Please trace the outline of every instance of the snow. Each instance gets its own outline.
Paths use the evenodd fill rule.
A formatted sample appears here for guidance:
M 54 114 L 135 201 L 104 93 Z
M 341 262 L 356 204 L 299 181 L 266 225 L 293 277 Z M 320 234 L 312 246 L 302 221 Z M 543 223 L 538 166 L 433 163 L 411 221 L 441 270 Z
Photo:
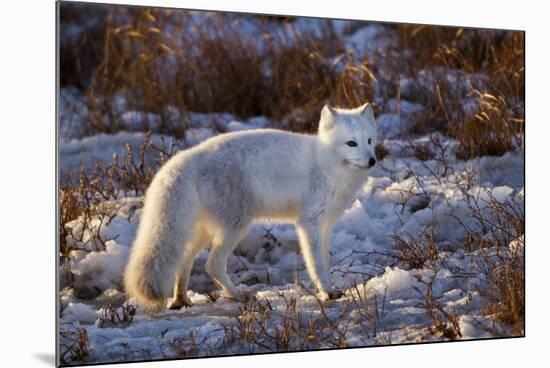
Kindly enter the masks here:
M 269 119 L 263 116 L 257 116 L 259 117 L 254 117 L 244 122 L 236 121 L 238 120 L 233 120 L 228 123 L 226 127 L 228 131 L 238 131 L 254 129 L 263 128 L 269 126 Z
M 479 327 L 481 324 L 475 317 L 464 315 L 460 317 L 459 324 L 463 338 L 468 339 L 486 338 L 490 337 L 490 334 Z
M 62 314 L 62 318 L 67 321 L 93 322 L 97 319 L 97 313 L 95 309 L 88 305 L 83 303 L 78 303 L 70 302 L 64 309 Z
M 421 104 L 403 100 L 390 99 L 385 102 L 385 112 L 381 114 L 377 117 L 378 133 L 378 138 L 381 140 L 398 138 L 410 129 L 412 120 L 411 117 L 415 114 L 422 112 L 424 108 Z
M 327 307 L 327 315 L 336 317 L 341 309 L 340 304 L 351 303 L 356 289 L 352 285 L 356 283 L 360 294 L 371 300 L 376 297 L 379 303 L 385 302 L 385 311 L 378 323 L 384 333 L 392 332 L 392 342 L 406 342 L 412 336 L 401 331 L 407 326 L 425 326 L 427 316 L 421 306 L 430 279 L 433 294 L 447 307 L 462 313 L 459 325 L 464 338 L 489 337 L 475 321 L 481 317 L 479 296 L 469 297 L 475 290 L 475 284 L 466 278 L 458 278 L 448 269 L 442 268 L 436 274 L 429 268 L 414 270 L 392 265 L 392 259 L 384 255 L 393 249 L 392 234 L 411 236 L 430 226 L 439 228 L 441 249 L 465 237 L 465 231 L 451 215 L 457 216 L 470 226 L 476 225 L 467 216 L 464 194 L 458 190 L 455 179 L 464 167 L 474 167 L 480 170 L 491 166 L 490 175 L 480 175 L 478 183 L 466 192 L 479 198 L 480 210 L 489 212 L 486 201 L 491 197 L 500 202 L 512 200 L 523 193 L 523 181 L 506 179 L 509 173 L 522 174 L 522 153 L 509 153 L 497 159 L 481 158 L 469 162 L 453 161 L 454 172 L 440 182 L 426 173 L 418 178 L 393 176 L 403 164 L 415 167 L 411 157 L 386 157 L 363 186 L 358 198 L 335 225 L 331 237 L 331 275 L 334 285 L 345 291 L 345 296 L 338 302 Z M 78 321 L 87 332 L 93 348 L 91 359 L 96 362 L 125 359 L 139 359 L 138 350 L 147 349 L 153 358 L 162 356 L 161 348 L 170 351 L 169 342 L 179 338 L 188 341 L 189 330 L 210 341 L 216 354 L 231 353 L 223 347 L 223 328 L 234 324 L 239 313 L 239 304 L 222 298 L 213 303 L 206 293 L 217 289 L 203 269 L 209 251 L 201 253 L 195 263 L 191 277 L 189 295 L 195 306 L 179 311 L 165 311 L 150 315 L 138 308 L 137 319 L 127 326 L 97 327 L 97 320 L 101 307 L 95 300 L 120 300 L 120 293 L 108 296 L 114 290 L 120 290 L 120 280 L 141 213 L 139 208 L 142 198 L 124 199 L 120 212 L 107 225 L 103 224 L 99 232 L 104 241 L 105 249 L 94 250 L 92 234 L 98 229 L 87 230 L 78 248 L 92 251 L 73 251 L 71 264 L 75 277 L 73 294 L 69 294 L 63 301 L 66 306 L 62 316 L 64 322 Z M 276 310 L 284 307 L 285 302 L 281 295 L 297 295 L 300 307 L 307 316 L 318 312 L 315 300 L 302 287 L 310 284 L 299 250 L 296 234 L 291 225 L 260 223 L 254 226 L 228 261 L 228 271 L 239 288 L 255 291 L 260 300 L 268 300 Z M 470 272 L 472 266 L 463 252 L 443 253 L 446 267 Z M 385 335 L 365 340 L 364 332 L 351 330 L 348 343 L 360 345 L 373 344 Z M 405 204 L 403 193 L 412 193 L 412 199 L 423 195 L 422 187 L 429 197 L 424 209 L 412 210 L 418 203 L 409 198 Z M 511 241 L 510 250 L 520 249 L 522 239 Z M 78 234 L 78 220 L 68 225 Z M 100 136 L 90 138 L 90 142 L 106 138 Z M 396 167 L 395 171 L 385 172 L 385 167 Z M 480 181 L 489 176 L 495 183 Z M 418 330 L 418 339 L 427 337 Z M 212 351 L 203 350 L 200 354 L 211 354 Z M 506 182 L 515 186 L 497 185 Z M 353 313 L 348 318 L 360 318 Z
M 387 31 L 386 27 L 380 24 L 368 24 L 358 29 L 351 35 L 344 37 L 344 43 L 348 52 L 352 52 L 356 59 L 359 63 L 365 57 L 372 57 L 374 52 L 378 49 L 386 49 L 396 41 L 393 33 Z
M 366 286 L 366 292 L 370 294 L 377 294 L 381 296 L 387 293 L 397 296 L 403 294 L 407 295 L 415 281 L 410 272 L 397 268 L 386 267 L 386 268 L 383 274 L 374 278 L 370 279 Z
M 79 168 L 82 163 L 86 167 L 91 167 L 96 161 L 105 162 L 111 162 L 115 153 L 120 156 L 127 151 L 126 144 L 138 151 L 145 139 L 145 133 L 141 132 L 127 132 L 123 131 L 113 134 L 102 133 L 80 139 L 73 139 L 67 142 L 61 142 L 59 149 L 59 162 L 60 170 L 67 170 L 73 168 Z M 160 144 L 160 135 L 153 135 L 152 140 Z
M 59 134 L 61 142 L 75 138 L 82 137 L 86 134 L 85 128 L 88 111 L 84 95 L 80 91 L 73 87 L 60 88 L 59 97 Z
M 411 199 L 404 205 L 401 193 L 405 191 L 420 194 L 421 190 L 415 178 L 393 178 L 384 173 L 382 169 L 376 169 L 363 187 L 358 199 L 335 225 L 331 238 L 331 275 L 334 285 L 345 291 L 345 296 L 337 303 L 327 307 L 327 315 L 336 318 L 340 310 L 339 304 L 351 303 L 354 291 L 353 282 L 359 284 L 358 290 L 370 301 L 376 296 L 379 304 L 385 299 L 385 311 L 378 323 L 383 333 L 391 333 L 393 343 L 410 341 L 411 335 L 402 331 L 407 326 L 423 326 L 427 323 L 425 311 L 420 306 L 427 286 L 419 280 L 427 282 L 434 276 L 430 269 L 412 270 L 391 266 L 390 258 L 380 255 L 392 250 L 391 234 L 411 235 L 419 232 L 427 226 L 437 226 L 444 238 L 441 243 L 460 240 L 466 233 L 449 214 L 461 217 L 468 223 L 462 195 L 452 184 L 452 176 L 438 185 L 428 176 L 420 178 L 429 197 L 428 207 L 412 212 Z M 205 293 L 217 290 L 203 268 L 209 252 L 203 252 L 196 261 L 191 277 L 189 295 L 195 306 L 176 312 L 161 312 L 151 316 L 138 308 L 136 319 L 128 326 L 98 327 L 97 320 L 101 307 L 94 299 L 112 300 L 104 294 L 111 289 L 120 290 L 120 280 L 140 215 L 140 208 L 129 218 L 124 210 L 99 232 L 105 240 L 105 249 L 96 251 L 72 251 L 72 268 L 75 274 L 74 293 L 63 301 L 68 304 L 62 315 L 63 322 L 77 321 L 87 331 L 92 348 L 91 361 L 140 360 L 138 352 L 145 349 L 154 358 L 173 353 L 169 343 L 178 340 L 189 342 L 188 332 L 192 331 L 198 338 L 207 339 L 214 350 L 202 350 L 196 354 L 222 354 L 231 353 L 223 343 L 223 328 L 234 324 L 239 313 L 239 303 L 221 299 L 213 303 Z M 315 300 L 298 285 L 310 285 L 299 251 L 296 235 L 291 226 L 278 224 L 256 224 L 228 261 L 228 271 L 239 288 L 255 291 L 259 300 L 269 300 L 275 310 L 284 309 L 285 302 L 279 293 L 292 293 L 299 298 L 299 306 L 307 316 L 318 312 Z M 444 297 L 440 300 L 447 308 L 462 312 L 459 325 L 464 339 L 490 336 L 473 321 L 480 318 L 480 302 L 471 302 L 468 296 L 476 287 L 466 279 L 456 278 L 450 270 L 439 270 L 432 285 L 434 295 Z M 523 191 L 523 186 L 494 185 L 486 183 L 472 187 L 469 192 L 485 200 L 491 196 L 500 201 L 509 200 Z M 493 168 L 491 175 L 502 182 L 508 173 L 521 171 L 520 154 L 508 154 L 508 160 Z M 471 270 L 468 259 L 458 252 L 446 258 L 447 266 L 467 271 Z M 350 330 L 348 344 L 355 345 L 375 344 L 383 335 L 368 340 L 362 331 Z M 410 158 L 385 158 L 380 166 L 388 166 Z M 91 237 L 84 235 L 82 249 L 91 249 Z M 511 250 L 519 249 L 520 239 L 509 244 Z M 426 338 L 418 331 L 418 339 Z M 349 318 L 360 318 L 351 313 Z M 480 199 L 481 211 L 485 208 Z M 457 170 L 464 165 L 456 164 Z M 138 204 L 142 198 L 135 198 Z M 274 238 L 267 236 L 268 231 Z
M 127 129 L 134 130 L 131 128 L 138 129 L 144 127 L 154 130 L 158 129 L 161 123 L 161 117 L 157 114 L 149 113 L 145 113 L 138 111 L 131 110 L 121 113 L 120 119 L 124 125 Z
M 96 162 L 108 163 L 112 161 L 114 154 L 121 155 L 127 152 L 127 146 L 131 147 L 134 151 L 138 151 L 144 140 L 147 133 L 141 132 L 121 131 L 113 134 L 103 133 L 81 138 L 73 138 L 69 140 L 61 140 L 59 151 L 59 164 L 62 171 L 70 169 L 79 168 L 81 164 L 85 167 L 91 168 Z M 216 122 L 227 131 L 236 131 L 262 128 L 268 126 L 271 121 L 263 116 L 254 117 L 244 121 L 240 121 L 230 114 L 213 114 L 189 113 L 187 117 L 196 127 L 187 129 L 185 139 L 185 147 L 193 146 L 216 134 L 211 125 Z M 150 123 L 149 128 L 153 128 L 159 121 L 159 116 L 154 114 L 144 114 L 134 111 L 129 111 L 121 115 L 128 125 L 139 124 L 146 120 Z M 170 135 L 152 134 L 151 139 L 154 144 L 160 145 L 162 137 L 168 143 L 176 139 Z
M 114 285 L 119 283 L 129 252 L 129 248 L 114 241 L 110 240 L 106 242 L 106 249 L 102 252 L 91 252 L 83 259 L 77 263 L 77 278 L 81 275 L 86 275 L 86 277 L 93 277 L 94 286 L 102 289 L 106 289 Z

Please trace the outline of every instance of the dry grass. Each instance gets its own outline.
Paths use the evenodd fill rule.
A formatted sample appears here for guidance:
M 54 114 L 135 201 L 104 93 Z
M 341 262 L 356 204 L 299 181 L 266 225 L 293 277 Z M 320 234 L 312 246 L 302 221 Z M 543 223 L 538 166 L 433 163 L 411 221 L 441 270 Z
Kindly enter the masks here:
M 478 156 L 483 156 L 487 155 L 498 156 L 522 146 L 523 112 L 514 111 L 509 105 L 503 96 L 496 97 L 488 93 L 482 93 L 474 89 L 473 93 L 476 97 L 481 110 L 472 117 L 468 117 L 465 121 L 454 129 L 452 134 L 460 143 L 456 152 L 457 157 L 463 159 L 469 159 Z
M 463 197 L 453 205 L 447 203 L 448 211 L 437 216 L 450 217 L 455 225 L 463 230 L 463 236 L 455 242 L 448 243 L 438 229 L 438 222 L 435 216 L 423 230 L 413 235 L 394 234 L 394 253 L 388 254 L 402 266 L 409 269 L 430 269 L 435 274 L 444 267 L 448 271 L 452 269 L 455 277 L 474 280 L 471 292 L 478 295 L 481 306 L 481 314 L 488 317 L 495 322 L 490 326 L 482 321 L 476 326 L 495 336 L 524 336 L 525 321 L 525 268 L 524 247 L 525 219 L 523 194 L 513 194 L 502 198 L 496 198 L 490 188 L 477 187 L 473 184 L 479 182 L 479 174 L 472 170 L 465 170 L 446 183 L 454 186 Z M 426 286 L 425 291 L 415 288 L 424 298 L 422 305 L 432 323 L 428 331 L 434 335 L 452 339 L 459 338 L 458 316 L 454 311 L 444 309 L 432 292 L 433 279 L 428 282 L 417 280 Z M 445 150 L 438 150 L 432 159 L 438 164 L 439 169 L 429 171 L 432 178 L 441 184 L 445 176 L 453 172 L 444 158 Z M 450 249 L 459 250 L 465 253 L 472 265 L 462 269 L 445 262 Z M 430 195 L 424 191 L 422 180 L 411 171 L 410 176 L 415 177 L 422 195 L 429 199 Z M 411 193 L 403 190 L 402 197 L 411 198 Z M 428 199 L 427 208 L 433 208 L 434 203 Z M 417 163 L 424 163 L 417 158 Z
M 483 308 L 484 314 L 493 317 L 507 329 L 492 328 L 489 332 L 497 336 L 524 336 L 525 326 L 525 262 L 524 245 L 525 219 L 523 201 L 515 199 L 502 202 L 498 201 L 487 192 L 488 199 L 480 199 L 475 196 L 468 196 L 466 202 L 470 212 L 470 217 L 477 221 L 479 231 L 475 231 L 470 227 L 466 227 L 468 236 L 463 246 L 474 251 L 476 255 L 476 264 L 481 275 L 482 281 L 476 290 L 485 301 Z M 516 243 L 515 247 L 510 247 L 510 243 Z
M 486 275 L 488 284 L 488 288 L 480 288 L 479 293 L 486 298 L 487 302 L 484 307 L 484 313 L 489 316 L 495 316 L 498 322 L 510 328 L 510 331 L 513 336 L 523 336 L 525 332 L 525 277 L 524 258 L 523 254 L 517 253 L 510 257 L 499 257 L 495 262 L 487 262 Z M 508 330 L 503 333 L 497 330 L 490 330 L 495 336 L 509 336 Z
M 522 241 L 523 231 L 519 231 L 502 236 L 504 222 L 516 230 L 520 230 L 524 220 L 518 212 L 509 212 L 510 206 L 497 202 L 492 202 L 500 211 L 495 213 L 498 219 L 494 225 L 501 228 L 494 231 L 499 233 L 499 237 L 494 237 L 481 230 L 469 230 L 464 242 L 461 246 L 469 251 L 469 255 L 479 273 L 463 275 L 461 269 L 456 271 L 456 278 L 467 277 L 477 280 L 472 291 L 478 294 L 482 305 L 481 309 L 482 315 L 490 317 L 494 321 L 492 325 L 485 323 L 478 323 L 477 327 L 487 331 L 490 335 L 499 337 L 512 336 L 523 336 L 525 332 L 525 261 Z M 461 331 L 458 323 L 460 315 L 455 311 L 445 309 L 433 294 L 432 284 L 437 273 L 442 267 L 448 267 L 444 261 L 437 262 L 438 246 L 429 235 L 425 232 L 416 237 L 412 237 L 406 241 L 402 238 L 396 237 L 396 253 L 394 257 L 409 268 L 431 268 L 434 273 L 434 278 L 428 281 L 418 280 L 425 288 L 412 287 L 423 297 L 422 306 L 431 323 L 428 329 L 430 333 L 441 338 L 454 340 L 461 338 Z M 517 240 L 519 247 L 512 250 L 508 249 L 509 239 Z
M 136 306 L 132 305 L 126 302 L 119 306 L 111 304 L 108 304 L 102 308 L 101 313 L 98 319 L 97 323 L 98 327 L 125 327 L 132 323 L 134 317 L 136 313 Z
M 447 311 L 434 295 L 433 289 L 433 285 L 437 272 L 434 272 L 433 276 L 427 281 L 418 276 L 418 282 L 426 289 L 422 291 L 420 287 L 413 286 L 413 289 L 422 297 L 422 301 L 420 305 L 424 310 L 430 322 L 427 328 L 430 334 L 436 336 L 442 340 L 456 340 L 462 338 L 462 334 L 459 324 L 459 315 L 454 311 Z
M 285 304 L 284 311 L 275 311 L 269 300 L 254 300 L 245 304 L 240 310 L 240 314 L 236 318 L 235 323 L 224 327 L 224 347 L 236 354 L 246 354 L 264 352 L 276 352 L 307 350 L 346 347 L 346 334 L 348 323 L 343 323 L 347 314 L 345 310 L 335 317 L 329 317 L 322 302 L 317 299 L 320 310 L 320 316 L 306 313 L 298 306 L 296 297 L 279 294 Z
M 387 50 L 377 50 L 371 60 L 354 58 L 353 51 L 345 50 L 341 36 L 337 35 L 329 22 L 325 22 L 319 34 L 303 32 L 294 25 L 292 18 L 259 17 L 214 13 L 200 21 L 191 14 L 162 9 L 114 6 L 107 8 L 96 5 L 94 14 L 101 20 L 96 27 L 81 35 L 79 44 L 62 45 L 62 59 L 77 61 L 62 63 L 62 82 L 80 87 L 87 97 L 86 133 L 152 129 L 182 138 L 193 123 L 186 116 L 187 112 L 229 112 L 242 119 L 262 115 L 272 119 L 276 127 L 303 132 L 316 132 L 319 109 L 327 102 L 343 107 L 356 106 L 367 100 L 372 101 L 374 86 L 387 98 L 403 98 L 422 103 L 426 109 L 413 117 L 412 128 L 405 134 L 422 134 L 439 131 L 458 140 L 457 157 L 467 159 L 482 155 L 500 155 L 519 146 L 523 129 L 524 65 L 524 36 L 522 32 L 407 25 L 387 26 L 388 31 L 397 33 L 398 45 L 389 45 Z M 127 102 L 126 109 L 158 114 L 159 123 L 146 116 L 139 126 L 126 126 L 116 101 L 122 97 Z M 62 6 L 65 21 L 78 23 L 78 15 L 70 4 Z M 240 33 L 239 27 L 253 18 L 257 32 Z M 406 91 L 398 88 L 403 77 L 418 82 Z M 284 31 L 273 32 L 273 24 L 284 25 Z M 465 98 L 471 99 L 468 107 L 464 105 Z M 377 111 L 383 111 L 385 106 L 375 106 Z M 455 71 L 453 78 L 449 80 L 449 71 Z M 173 109 L 179 111 L 181 116 L 174 116 Z M 429 69 L 430 75 L 418 74 Z
M 411 50 L 410 63 L 406 63 L 404 75 L 413 80 L 412 87 L 401 92 L 400 97 L 421 103 L 425 108 L 423 113 L 415 115 L 412 130 L 407 133 L 412 135 L 441 132 L 457 140 L 454 152 L 457 158 L 466 160 L 479 156 L 492 155 L 497 156 L 523 147 L 524 111 L 524 33 L 454 28 L 403 25 L 399 27 L 401 46 Z M 522 238 L 524 231 L 523 201 L 498 202 L 489 192 L 476 196 L 468 192 L 475 180 L 470 176 L 461 178 L 461 187 L 468 213 L 467 218 L 474 220 L 475 226 L 465 224 L 464 219 L 456 217 L 458 226 L 463 226 L 467 235 L 458 247 L 470 252 L 479 270 L 480 286 L 476 289 L 483 302 L 483 313 L 496 319 L 502 328 L 490 328 L 488 332 L 495 336 L 524 335 L 524 256 L 522 250 L 510 252 L 507 246 L 513 241 Z M 395 237 L 397 258 L 411 268 L 424 267 L 427 262 L 437 260 L 438 246 L 428 230 L 418 236 L 410 238 Z M 424 305 L 427 314 L 433 322 L 432 333 L 458 337 L 455 315 L 438 307 L 438 303 L 427 292 Z M 444 152 L 414 147 L 419 164 L 426 160 L 439 160 L 444 171 L 431 173 L 440 181 L 449 171 L 444 158 Z M 427 84 L 413 83 L 421 78 L 429 80 Z M 456 70 L 450 79 L 448 70 Z M 432 267 L 439 267 L 437 262 L 431 262 Z M 469 106 L 464 104 L 467 99 Z
M 189 331 L 187 340 L 181 337 L 177 337 L 169 341 L 168 345 L 170 349 L 170 353 L 165 355 L 165 358 L 169 358 L 171 359 L 178 358 L 178 359 L 190 357 L 205 356 L 210 355 L 204 351 L 209 349 L 208 342 L 208 334 L 202 339 L 198 339 L 192 331 Z
M 435 231 L 432 227 L 431 229 L 427 229 L 418 236 L 407 236 L 393 235 L 394 246 L 397 253 L 395 257 L 409 269 L 421 269 L 438 259 L 438 249 L 435 235 Z
M 182 112 L 228 112 L 242 118 L 263 115 L 279 121 L 286 117 L 285 128 L 297 131 L 315 131 L 320 108 L 325 101 L 344 106 L 355 106 L 372 97 L 371 89 L 372 75 L 366 62 L 359 65 L 343 52 L 343 47 L 327 21 L 320 35 L 302 33 L 285 19 L 285 33 L 275 34 L 268 32 L 273 22 L 269 17 L 257 17 L 257 31 L 262 37 L 240 33 L 236 25 L 239 21 L 229 14 L 212 15 L 206 25 L 198 22 L 189 14 L 176 14 L 171 10 L 112 7 L 105 18 L 100 62 L 94 70 L 89 85 L 85 90 L 90 117 L 87 121 L 89 133 L 112 132 L 127 129 L 113 101 L 122 95 L 129 104 L 128 109 L 155 113 L 161 116 L 160 126 L 155 127 L 156 131 L 182 137 L 189 126 L 185 119 L 174 122 L 166 107 L 171 106 Z M 344 72 L 339 73 L 327 62 L 327 58 L 339 55 Z M 145 121 L 140 130 L 151 129 L 151 122 Z M 97 39 L 87 35 L 82 42 L 90 42 Z M 171 32 L 164 31 L 168 26 Z
M 137 151 L 127 144 L 127 151 L 120 156 L 114 155 L 111 163 L 104 164 L 96 163 L 92 170 L 87 170 L 82 167 L 77 175 L 72 172 L 66 172 L 61 175 L 59 208 L 60 212 L 59 230 L 60 234 L 60 264 L 68 265 L 66 279 L 71 283 L 75 279 L 70 267 L 71 252 L 75 250 L 92 251 L 101 251 L 106 249 L 105 242 L 110 239 L 105 239 L 102 235 L 102 229 L 110 223 L 118 214 L 122 205 L 116 204 L 116 200 L 122 198 L 130 196 L 143 196 L 149 184 L 158 168 L 171 157 L 179 143 L 175 141 L 168 143 L 163 140 L 155 143 L 151 139 L 151 135 L 147 134 L 143 143 Z M 67 224 L 78 219 L 81 226 L 77 227 L 78 231 L 74 232 Z M 84 246 L 83 242 L 85 236 L 89 239 Z
M 380 300 L 375 292 L 373 295 L 367 294 L 367 280 L 363 277 L 361 284 L 354 283 L 350 289 L 350 295 L 352 300 L 351 304 L 357 319 L 354 323 L 360 326 L 363 331 L 366 338 L 374 338 L 378 337 L 380 319 L 384 318 L 385 312 L 387 289 L 385 291 L 383 296 Z
M 415 79 L 420 71 L 431 70 L 427 85 L 417 88 L 413 88 L 404 96 L 422 103 L 426 108 L 425 112 L 417 117 L 413 132 L 420 133 L 440 131 L 458 140 L 459 144 L 456 152 L 458 158 L 465 159 L 486 155 L 501 155 L 506 152 L 520 147 L 524 121 L 524 34 L 520 32 L 513 32 L 442 27 L 418 26 L 399 26 L 401 46 L 411 50 L 410 63 L 404 64 L 407 71 L 403 74 Z M 448 70 L 456 70 L 451 79 Z M 464 104 L 465 99 L 469 99 L 469 105 Z
M 90 349 L 88 336 L 86 330 L 80 327 L 76 324 L 71 324 L 61 328 L 60 335 L 60 361 L 64 364 L 69 364 L 75 362 L 81 362 L 89 356 L 89 351 Z

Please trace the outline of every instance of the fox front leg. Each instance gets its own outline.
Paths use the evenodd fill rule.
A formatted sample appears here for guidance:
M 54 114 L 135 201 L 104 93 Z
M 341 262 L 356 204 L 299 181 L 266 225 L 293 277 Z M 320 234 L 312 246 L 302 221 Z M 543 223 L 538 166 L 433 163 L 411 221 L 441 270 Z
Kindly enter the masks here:
M 330 245 L 330 237 L 332 226 L 332 222 L 326 222 L 322 228 L 321 239 L 320 238 L 324 265 L 324 269 L 327 275 L 327 279 L 329 277 L 330 263 L 330 251 L 329 253 Z M 328 298 L 324 299 L 338 299 L 343 296 L 344 293 L 340 290 L 333 287 L 332 289 L 328 290 Z
M 317 289 L 319 293 L 319 297 L 324 300 L 333 299 L 338 298 L 342 294 L 336 290 L 332 290 L 329 277 L 328 267 L 328 263 L 325 256 L 325 249 L 328 249 L 328 244 L 323 244 L 324 241 L 328 241 L 327 237 L 323 235 L 323 228 L 318 221 L 301 221 L 297 226 L 297 232 L 299 237 L 301 250 L 303 255 L 307 270 L 314 285 Z

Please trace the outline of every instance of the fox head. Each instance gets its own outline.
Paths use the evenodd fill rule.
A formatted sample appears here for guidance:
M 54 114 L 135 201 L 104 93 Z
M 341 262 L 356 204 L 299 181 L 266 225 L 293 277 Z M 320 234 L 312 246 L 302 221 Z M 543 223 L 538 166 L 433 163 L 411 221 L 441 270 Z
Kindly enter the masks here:
M 367 103 L 357 108 L 351 109 L 344 109 L 334 108 L 328 105 L 324 106 L 321 112 L 318 135 L 321 142 L 329 146 L 339 163 L 354 170 L 364 170 L 369 169 L 376 164 L 375 151 L 375 147 L 377 143 L 377 128 L 372 106 Z

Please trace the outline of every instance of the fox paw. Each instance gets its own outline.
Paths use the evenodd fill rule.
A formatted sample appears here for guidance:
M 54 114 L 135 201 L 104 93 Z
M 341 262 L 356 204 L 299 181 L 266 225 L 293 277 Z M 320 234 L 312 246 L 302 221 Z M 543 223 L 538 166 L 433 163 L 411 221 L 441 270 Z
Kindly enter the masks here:
M 344 294 L 344 292 L 338 289 L 333 289 L 327 294 L 329 295 L 329 299 L 333 300 L 336 299 L 340 299 Z
M 178 310 L 182 308 L 183 307 L 191 307 L 193 304 L 190 299 L 186 298 L 182 299 L 175 299 L 169 304 L 168 308 L 172 310 Z
M 333 289 L 327 292 L 325 291 L 318 292 L 317 296 L 321 301 L 334 300 L 341 298 L 344 294 L 345 293 L 338 289 Z

